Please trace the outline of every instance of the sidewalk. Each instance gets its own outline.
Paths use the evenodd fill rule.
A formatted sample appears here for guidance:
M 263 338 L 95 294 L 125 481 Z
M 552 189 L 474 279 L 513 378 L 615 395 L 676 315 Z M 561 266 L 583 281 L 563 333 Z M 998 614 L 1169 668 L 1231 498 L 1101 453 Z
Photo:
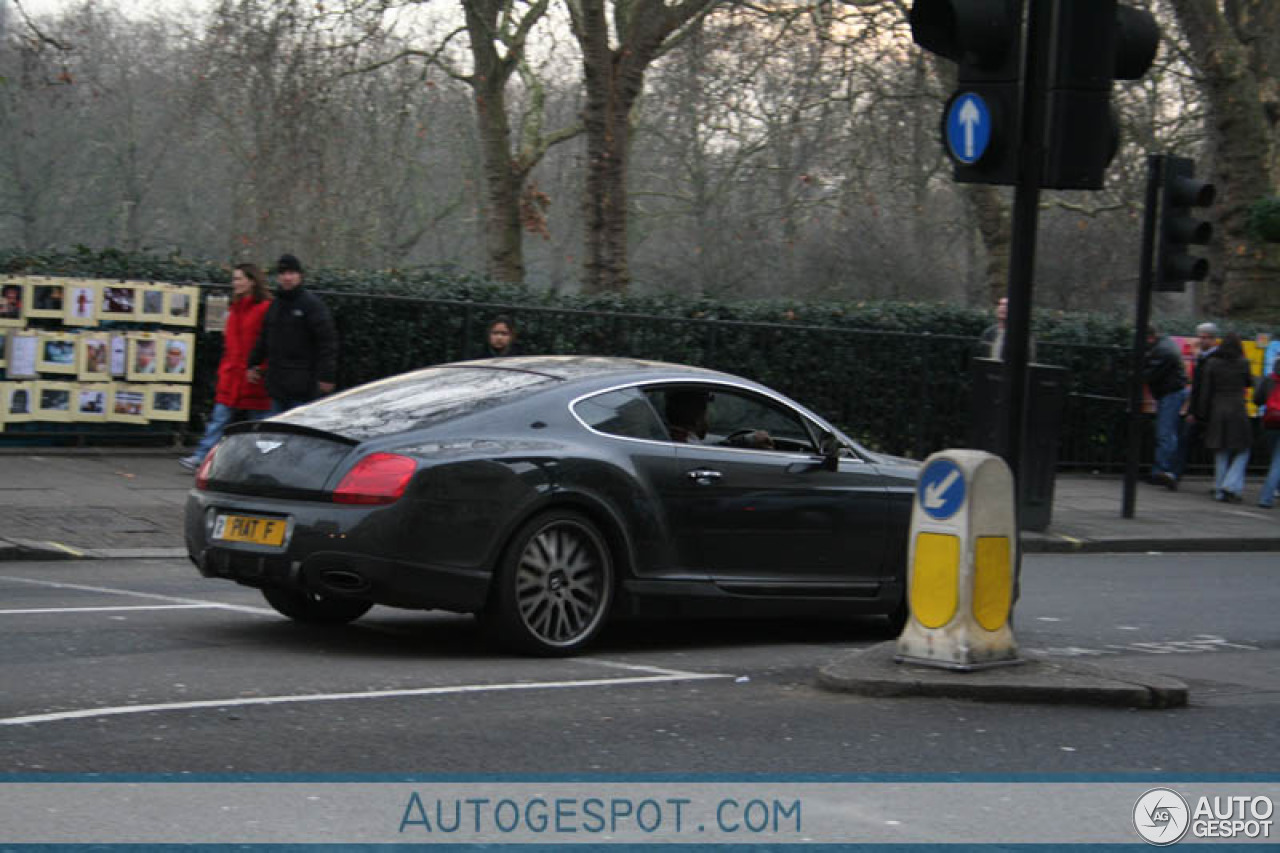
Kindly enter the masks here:
M 0 559 L 38 559 L 140 557 L 183 558 L 182 508 L 194 478 L 176 463 L 181 454 L 173 450 L 85 451 L 0 450 Z M 1256 507 L 1258 478 L 1248 482 L 1244 504 L 1222 504 L 1210 500 L 1208 478 L 1188 478 L 1177 493 L 1139 482 L 1134 519 L 1121 518 L 1123 482 L 1122 477 L 1067 474 L 1057 477 L 1052 523 L 1044 533 L 1023 533 L 1024 552 L 1243 551 L 1280 551 L 1280 508 L 1266 510 Z

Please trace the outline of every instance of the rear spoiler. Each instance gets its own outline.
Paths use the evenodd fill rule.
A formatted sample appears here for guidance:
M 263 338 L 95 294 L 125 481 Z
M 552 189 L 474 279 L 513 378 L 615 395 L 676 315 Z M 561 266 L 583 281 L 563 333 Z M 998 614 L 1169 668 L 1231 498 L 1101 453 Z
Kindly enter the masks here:
M 225 435 L 233 435 L 247 433 L 281 433 L 301 435 L 329 440 L 352 446 L 359 445 L 360 441 L 343 435 L 285 421 L 267 420 L 265 421 L 251 421 L 232 424 L 226 428 Z

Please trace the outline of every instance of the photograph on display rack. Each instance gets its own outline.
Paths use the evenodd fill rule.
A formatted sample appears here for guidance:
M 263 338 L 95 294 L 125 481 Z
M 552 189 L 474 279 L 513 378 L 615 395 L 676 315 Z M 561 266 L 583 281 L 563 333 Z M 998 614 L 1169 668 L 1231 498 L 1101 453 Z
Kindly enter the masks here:
M 130 340 L 132 354 L 129 373 L 131 377 L 135 375 L 147 376 L 155 374 L 157 370 L 157 341 L 153 338 L 137 339 Z
M 61 372 L 75 372 L 76 339 L 69 335 L 53 333 L 40 336 L 40 343 L 41 347 L 38 366 L 40 371 Z
M 96 308 L 97 291 L 96 287 L 90 284 L 78 284 L 68 287 L 64 303 L 63 324 L 82 326 L 95 324 L 97 315 Z
M 130 286 L 115 285 L 102 287 L 101 316 L 103 320 L 124 320 L 136 318 L 136 289 Z
M 166 292 L 162 287 L 153 287 L 140 288 L 141 298 L 139 302 L 139 319 L 153 319 L 157 321 L 163 321 L 165 314 Z
M 17 321 L 23 318 L 24 288 L 22 284 L 13 281 L 9 281 L 0 286 L 0 320 L 9 321 Z
M 31 303 L 26 314 L 31 317 L 48 317 L 61 318 L 64 312 L 64 289 L 62 284 L 48 281 L 44 281 L 31 284 Z
M 77 413 L 84 416 L 105 416 L 107 409 L 107 394 L 105 390 L 100 388 L 92 388 L 90 389 L 80 389 L 78 396 L 78 406 Z
M 27 385 L 15 385 L 11 389 L 6 401 L 6 416 L 11 420 L 16 416 L 23 416 L 31 414 L 31 390 Z
M 82 353 L 79 371 L 81 378 L 107 378 L 110 374 L 110 340 L 108 336 L 90 336 L 82 338 L 80 342 Z

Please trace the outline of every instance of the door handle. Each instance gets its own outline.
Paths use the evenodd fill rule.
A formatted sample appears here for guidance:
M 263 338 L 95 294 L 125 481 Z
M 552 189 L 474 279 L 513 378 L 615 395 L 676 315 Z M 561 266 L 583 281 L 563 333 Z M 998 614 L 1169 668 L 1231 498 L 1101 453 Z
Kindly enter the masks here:
M 687 476 L 698 484 L 704 486 L 711 485 L 721 479 L 721 472 L 710 469 L 696 469 L 687 472 Z

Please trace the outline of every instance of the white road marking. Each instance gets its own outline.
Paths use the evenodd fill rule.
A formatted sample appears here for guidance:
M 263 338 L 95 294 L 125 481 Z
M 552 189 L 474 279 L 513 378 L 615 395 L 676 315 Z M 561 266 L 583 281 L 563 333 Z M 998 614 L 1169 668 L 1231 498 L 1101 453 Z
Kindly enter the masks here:
M 676 675 L 566 681 L 460 685 L 439 687 L 324 694 L 307 694 L 223 699 L 93 708 L 21 716 L 0 719 L 0 726 L 21 725 L 68 720 L 168 711 L 179 711 L 206 708 L 223 708 L 294 703 L 467 694 L 472 693 L 602 687 L 727 678 L 732 676 L 710 673 L 682 673 Z
M 666 668 L 649 665 L 632 664 L 595 658 L 576 658 L 573 662 L 598 665 L 606 667 L 680 678 L 691 677 L 703 677 L 704 674 Z M 725 673 L 715 677 L 731 677 Z
M 250 697 L 81 709 L 0 719 L 0 725 L 17 725 L 164 711 L 324 701 L 342 701 L 396 697 L 427 696 L 538 689 L 557 689 L 663 683 L 686 681 L 732 678 L 729 674 L 691 672 L 653 666 L 582 657 L 574 662 L 649 674 L 649 675 L 611 679 L 591 679 L 570 681 L 467 685 L 360 692 L 356 693 L 306 694 L 265 697 Z M 11 576 L 0 576 L 0 580 L 70 590 L 129 596 L 172 603 L 168 605 L 0 610 L 0 615 L 22 613 L 57 613 L 134 610 L 193 609 L 224 609 L 277 617 L 275 610 L 103 587 L 40 580 Z
M 77 584 L 64 583 L 11 576 L 0 576 L 0 581 L 8 581 L 62 589 L 118 595 L 183 604 L 188 604 L 275 617 L 279 615 L 276 611 L 267 608 L 238 605 L 181 597 Z
M 7 609 L 0 609 L 0 616 L 7 615 L 83 613 L 127 611 L 140 611 L 201 609 L 214 608 L 212 604 L 193 603 L 186 604 L 144 605 L 59 608 Z

